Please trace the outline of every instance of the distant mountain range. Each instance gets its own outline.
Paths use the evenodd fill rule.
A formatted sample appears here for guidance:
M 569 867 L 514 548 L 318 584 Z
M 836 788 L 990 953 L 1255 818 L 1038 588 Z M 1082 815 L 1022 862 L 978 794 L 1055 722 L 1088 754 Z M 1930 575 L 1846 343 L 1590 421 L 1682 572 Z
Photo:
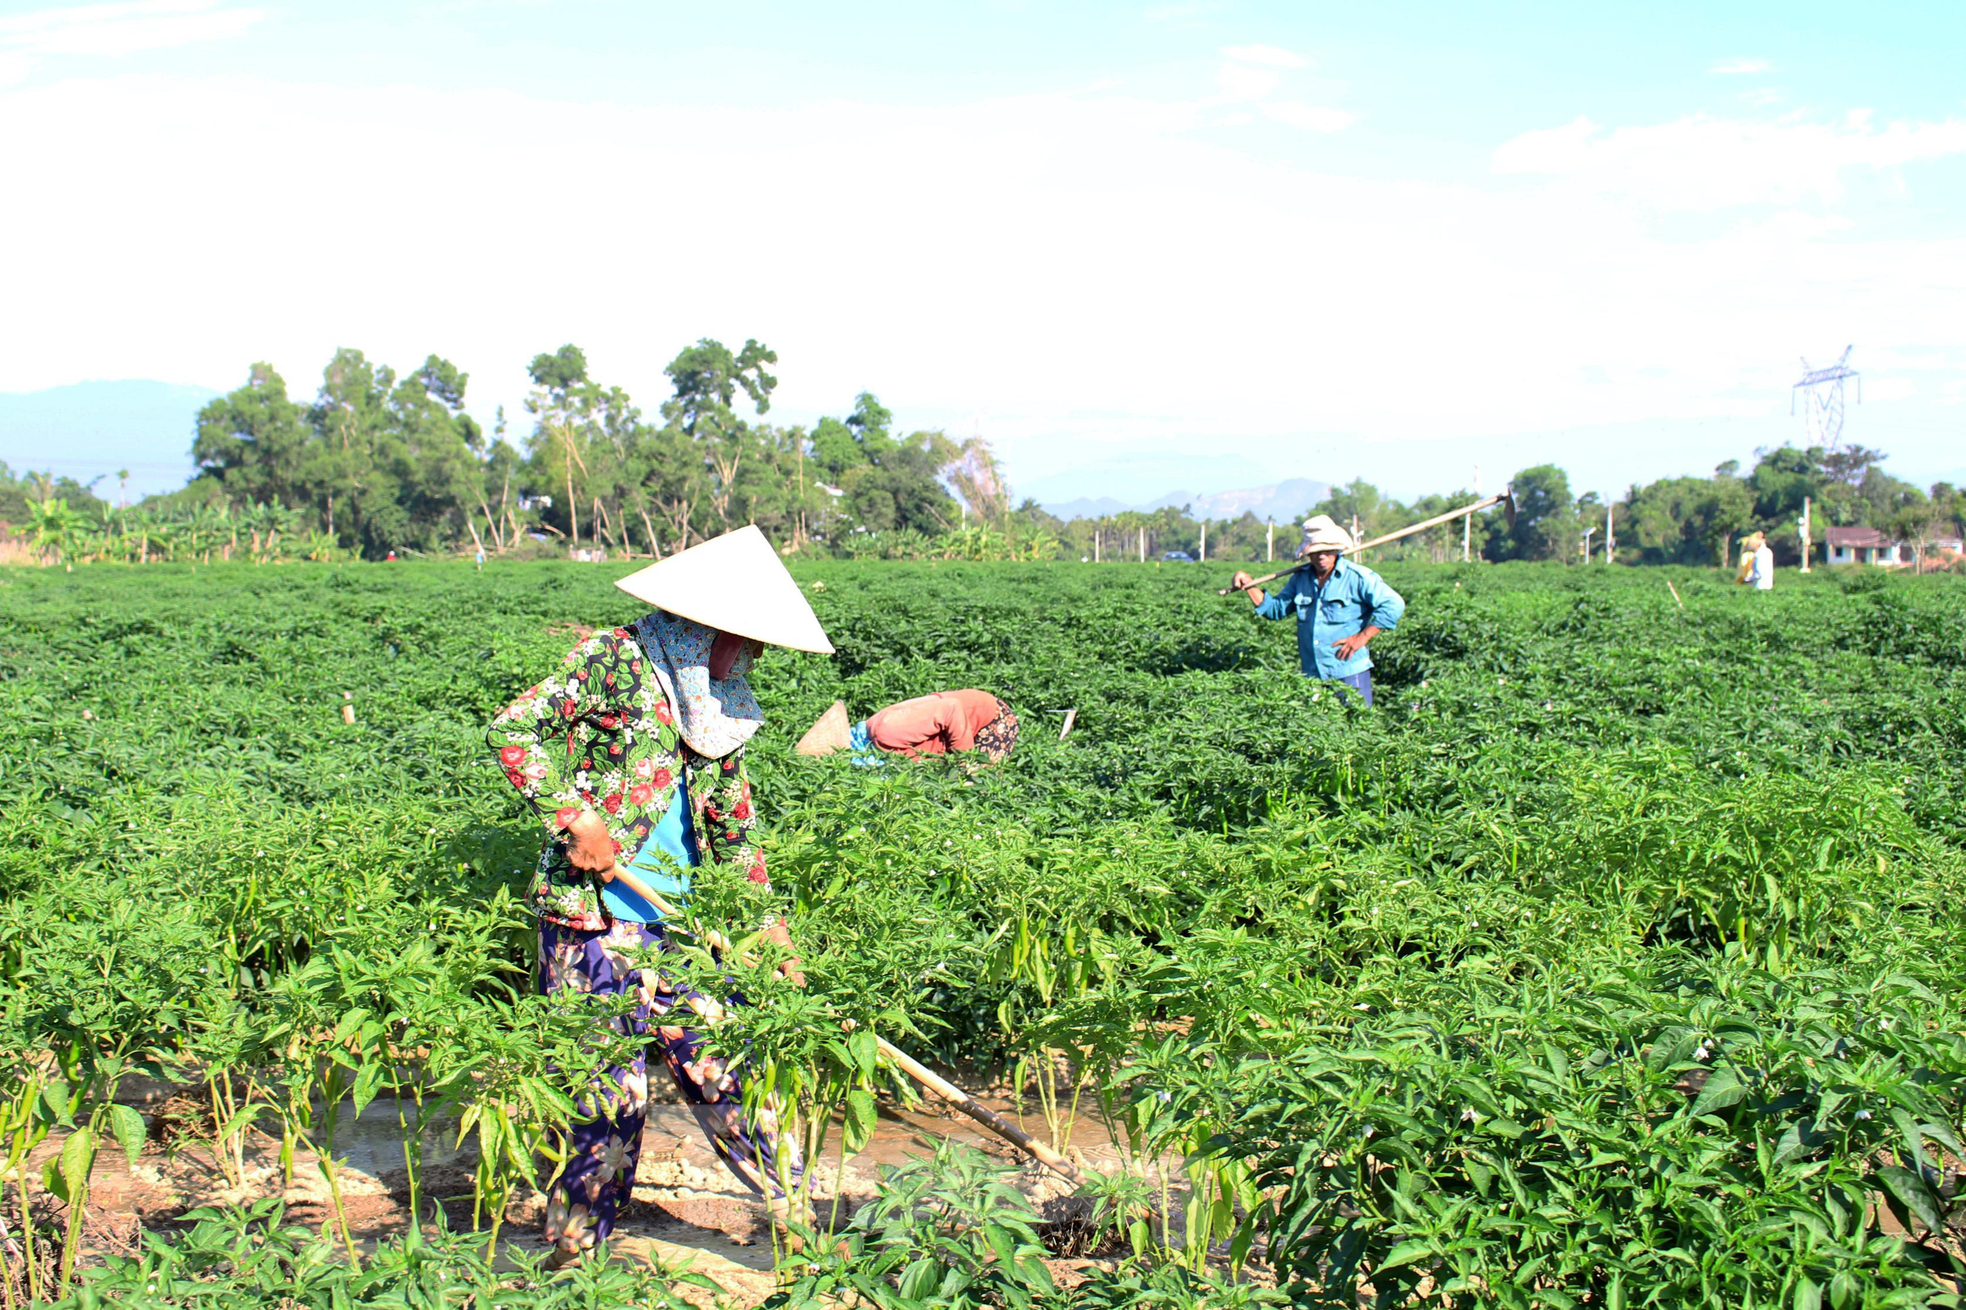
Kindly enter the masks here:
M 96 493 L 111 501 L 124 493 L 133 501 L 146 494 L 181 489 L 195 471 L 189 455 L 199 409 L 220 393 L 206 388 L 145 380 L 85 381 L 28 393 L 0 393 L 0 458 L 17 474 L 32 470 L 70 476 L 85 484 L 97 478 Z M 128 487 L 120 487 L 116 473 L 129 472 Z
M 1260 520 L 1290 522 L 1331 493 L 1330 483 L 1304 478 L 1291 478 L 1275 483 L 1210 494 L 1172 491 L 1150 501 L 1130 502 L 1111 497 L 1084 497 L 1042 505 L 1046 511 L 1062 519 L 1096 518 L 1129 511 L 1151 512 L 1162 508 L 1188 506 L 1193 514 L 1213 519 L 1236 518 L 1248 511 Z

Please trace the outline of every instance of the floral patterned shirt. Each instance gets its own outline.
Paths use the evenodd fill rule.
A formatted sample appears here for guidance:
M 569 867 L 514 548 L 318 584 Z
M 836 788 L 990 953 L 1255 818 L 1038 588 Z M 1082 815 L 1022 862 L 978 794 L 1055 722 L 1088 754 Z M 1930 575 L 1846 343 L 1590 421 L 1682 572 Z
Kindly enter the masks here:
M 700 848 L 713 862 L 741 869 L 752 882 L 768 883 L 763 855 L 751 838 L 755 816 L 740 747 L 720 758 L 703 757 L 689 747 L 676 726 L 674 711 L 645 654 L 636 627 L 592 634 L 571 651 L 557 672 L 529 689 L 495 718 L 486 735 L 507 778 L 540 816 L 548 834 L 529 895 L 540 918 L 577 930 L 598 930 L 608 926 L 591 878 L 568 863 L 562 833 L 585 809 L 601 813 L 622 863 L 632 861 L 665 812 L 675 789 L 683 778 Z

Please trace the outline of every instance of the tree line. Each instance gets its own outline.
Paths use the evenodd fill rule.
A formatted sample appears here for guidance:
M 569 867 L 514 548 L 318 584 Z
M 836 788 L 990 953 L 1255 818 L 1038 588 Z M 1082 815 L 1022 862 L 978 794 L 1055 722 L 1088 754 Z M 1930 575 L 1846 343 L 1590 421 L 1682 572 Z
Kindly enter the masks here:
M 972 506 L 985 516 L 1001 509 L 986 492 L 1002 485 L 986 443 L 958 443 L 937 430 L 901 431 L 874 394 L 862 392 L 844 418 L 825 417 L 810 430 L 767 422 L 778 355 L 754 339 L 735 350 L 707 337 L 682 350 L 664 369 L 672 391 L 650 415 L 623 388 L 593 376 L 583 351 L 570 344 L 531 360 L 526 430 L 508 442 L 503 409 L 489 435 L 464 411 L 467 375 L 436 355 L 402 378 L 355 350 L 338 350 L 311 405 L 295 402 L 271 366 L 255 364 L 247 384 L 202 410 L 192 451 L 200 475 L 178 497 L 305 507 L 341 546 L 374 557 L 392 550 L 443 551 L 467 542 L 505 552 L 538 537 L 558 538 L 555 547 L 663 554 L 750 522 L 794 548 L 866 532 L 942 533 L 961 526 Z
M 573 549 L 660 556 L 750 522 L 787 548 L 887 559 L 1158 559 L 1169 553 L 1242 562 L 1290 556 L 1302 518 L 1324 512 L 1369 539 L 1475 501 L 1470 488 L 1402 502 L 1357 479 L 1283 523 L 1198 517 L 1185 506 L 1063 522 L 1030 500 L 1015 508 L 988 443 L 928 429 L 904 431 L 872 392 L 860 392 L 849 411 L 806 427 L 769 422 L 778 353 L 752 338 L 736 350 L 707 337 L 681 350 L 664 369 L 670 391 L 650 414 L 623 389 L 593 376 L 584 353 L 571 343 L 532 358 L 520 430 L 511 434 L 502 407 L 489 433 L 466 411 L 467 374 L 436 354 L 402 375 L 353 348 L 335 351 L 312 400 L 296 398 L 271 364 L 253 364 L 243 385 L 199 411 L 190 451 L 198 472 L 184 489 L 119 508 L 72 479 L 0 469 L 0 524 L 13 526 L 13 549 L 64 559 L 330 558 L 463 551 L 561 556 Z M 1761 452 L 1748 472 L 1731 460 L 1706 477 L 1676 477 L 1636 486 L 1607 506 L 1594 492 L 1576 497 L 1562 468 L 1540 464 L 1514 476 L 1519 512 L 1512 526 L 1493 513 L 1435 528 L 1381 549 L 1374 558 L 1519 560 L 1601 558 L 1607 517 L 1620 563 L 1716 564 L 1729 560 L 1740 535 L 1762 528 L 1783 563 L 1797 559 L 1796 521 L 1807 498 L 1819 547 L 1827 525 L 1863 524 L 1915 545 L 1966 529 L 1966 500 L 1947 482 L 1923 490 L 1886 473 L 1878 450 L 1781 447 Z
M 1475 514 L 1466 524 L 1455 520 L 1375 550 L 1374 559 L 1444 562 L 1469 556 L 1486 561 L 1553 560 L 1602 559 L 1607 517 L 1618 563 L 1712 565 L 1731 562 L 1744 535 L 1764 530 L 1780 564 L 1800 562 L 1798 520 L 1808 502 L 1815 556 L 1820 558 L 1828 526 L 1870 526 L 1913 548 L 1966 534 L 1966 496 L 1947 481 L 1922 489 L 1883 471 L 1884 453 L 1855 445 L 1836 449 L 1783 447 L 1761 451 L 1745 474 L 1736 460 L 1720 464 L 1709 477 L 1674 477 L 1631 486 L 1625 496 L 1608 503 L 1595 492 L 1573 495 L 1565 470 L 1547 463 L 1519 471 L 1511 481 L 1519 509 L 1513 526 L 1498 511 Z M 1197 517 L 1184 506 L 1061 522 L 1027 501 L 1014 516 L 1059 537 L 1063 554 L 1090 559 L 1158 559 L 1167 553 L 1239 561 L 1287 558 L 1296 548 L 1301 520 L 1321 512 L 1368 540 L 1477 501 L 1469 489 L 1402 502 L 1364 480 L 1353 480 L 1285 522 L 1268 523 L 1249 513 L 1228 520 Z

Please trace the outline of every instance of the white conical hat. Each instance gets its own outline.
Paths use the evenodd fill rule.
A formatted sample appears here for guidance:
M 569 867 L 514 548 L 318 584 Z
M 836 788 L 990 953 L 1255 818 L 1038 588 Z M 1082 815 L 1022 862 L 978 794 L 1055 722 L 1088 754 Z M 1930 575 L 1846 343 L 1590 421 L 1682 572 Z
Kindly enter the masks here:
M 753 524 L 689 548 L 616 581 L 618 588 L 656 608 L 718 629 L 774 645 L 829 655 L 835 650 L 806 599 L 761 531 Z

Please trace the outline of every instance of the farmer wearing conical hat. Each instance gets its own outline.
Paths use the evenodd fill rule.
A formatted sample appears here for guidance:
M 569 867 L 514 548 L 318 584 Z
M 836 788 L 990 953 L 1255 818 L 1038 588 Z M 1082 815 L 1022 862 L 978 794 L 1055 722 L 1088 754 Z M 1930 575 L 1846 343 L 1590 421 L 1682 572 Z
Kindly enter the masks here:
M 742 757 L 763 718 L 746 677 L 761 644 L 829 654 L 833 649 L 812 610 L 761 532 L 754 525 L 700 544 L 619 580 L 616 586 L 655 610 L 632 624 L 595 633 L 578 644 L 555 671 L 499 714 L 487 734 L 506 777 L 542 818 L 547 835 L 530 895 L 540 924 L 540 991 L 638 996 L 639 1004 L 617 1028 L 650 1039 L 717 1152 L 735 1175 L 779 1212 L 802 1170 L 797 1148 L 768 1104 L 754 1119 L 743 1114 L 741 1084 L 680 1020 L 716 1009 L 716 1003 L 635 966 L 635 957 L 672 948 L 658 907 L 614 877 L 617 862 L 668 901 L 686 901 L 693 869 L 704 867 L 768 888 L 765 862 L 751 835 L 756 817 Z M 607 1236 L 633 1185 L 649 1094 L 646 1047 L 629 1067 L 605 1070 L 572 1126 L 565 1165 L 551 1187 L 545 1226 L 556 1264 L 569 1262 Z M 784 923 L 768 918 L 764 936 L 790 948 Z
M 1767 545 L 1765 532 L 1757 530 L 1743 537 L 1741 543 L 1742 548 L 1737 583 L 1750 584 L 1757 590 L 1772 590 L 1775 568 L 1772 549 Z
M 818 757 L 841 750 L 852 750 L 856 762 L 878 763 L 884 753 L 913 757 L 974 751 L 990 764 L 1002 763 L 1016 743 L 1020 725 L 1015 713 L 995 694 L 975 689 L 936 692 L 893 704 L 858 722 L 851 721 L 843 701 L 836 701 L 796 745 L 799 753 Z
M 1308 677 L 1338 681 L 1357 690 L 1368 707 L 1373 703 L 1371 659 L 1365 647 L 1379 634 L 1393 630 L 1405 610 L 1405 600 L 1374 571 L 1342 556 L 1355 547 L 1351 535 L 1327 515 L 1317 515 L 1306 521 L 1299 556 L 1308 559 L 1308 566 L 1291 573 L 1278 591 L 1267 595 L 1246 572 L 1237 572 L 1231 585 L 1244 590 L 1262 618 L 1276 620 L 1295 617 L 1301 670 Z

